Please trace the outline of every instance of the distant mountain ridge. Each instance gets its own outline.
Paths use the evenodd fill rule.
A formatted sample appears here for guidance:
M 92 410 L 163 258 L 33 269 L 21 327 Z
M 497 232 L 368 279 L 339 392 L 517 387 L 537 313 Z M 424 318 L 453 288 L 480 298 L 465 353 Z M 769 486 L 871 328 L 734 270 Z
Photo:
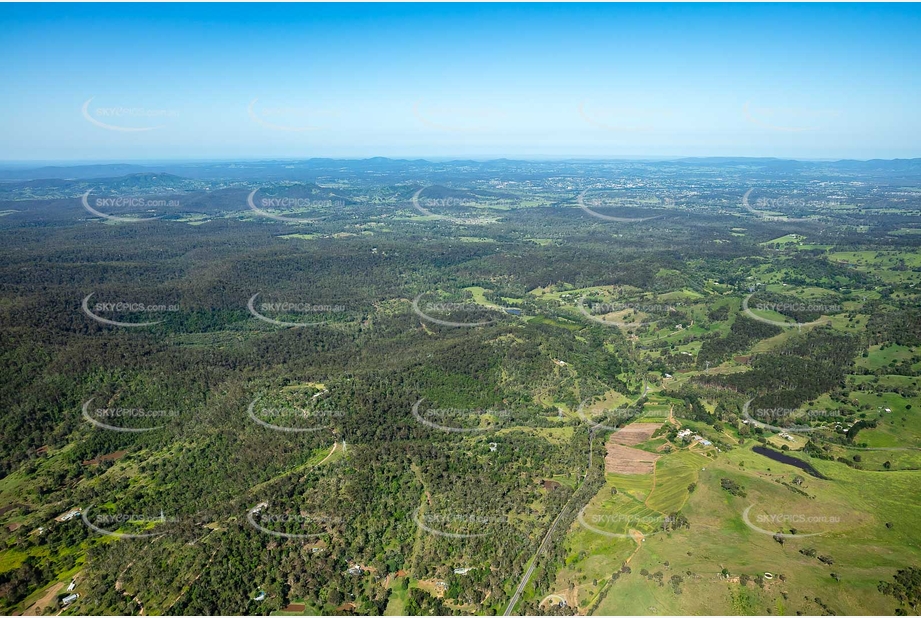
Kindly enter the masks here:
M 151 165 L 133 164 L 94 164 L 67 166 L 45 166 L 34 168 L 0 168 L 0 182 L 7 183 L 49 180 L 74 181 L 138 176 L 138 183 L 155 182 L 154 177 L 180 177 L 188 181 L 216 180 L 303 181 L 315 182 L 319 176 L 327 177 L 346 176 L 364 173 L 397 173 L 409 176 L 450 172 L 481 173 L 487 171 L 514 171 L 522 175 L 539 169 L 564 168 L 576 170 L 594 166 L 607 170 L 640 166 L 647 168 L 679 168 L 700 166 L 733 169 L 746 169 L 794 173 L 815 170 L 877 174 L 921 174 L 921 158 L 817 161 L 762 157 L 687 157 L 653 161 L 640 159 L 600 159 L 520 160 L 509 159 L 432 161 L 425 159 L 409 159 L 375 157 L 364 159 L 313 158 L 301 160 L 265 160 L 261 161 L 173 163 Z
M 52 191 L 64 194 L 84 193 L 88 191 L 104 191 L 115 194 L 122 194 L 128 192 L 135 194 L 147 193 L 154 194 L 187 192 L 202 188 L 202 182 L 167 173 L 140 172 L 114 177 L 71 179 L 36 179 L 24 181 L 8 182 L 0 184 L 0 195 L 15 193 L 40 196 Z

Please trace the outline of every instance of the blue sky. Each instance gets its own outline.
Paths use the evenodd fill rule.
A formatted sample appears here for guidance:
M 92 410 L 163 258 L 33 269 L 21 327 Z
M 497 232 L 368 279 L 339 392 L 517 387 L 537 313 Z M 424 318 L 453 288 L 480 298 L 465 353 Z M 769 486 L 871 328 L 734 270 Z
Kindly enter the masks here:
M 769 156 L 803 158 L 900 158 L 921 156 L 921 9 L 918 5 L 822 4 L 536 4 L 532 5 L 110 4 L 68 5 L 0 4 L 0 79 L 4 92 L 0 128 L 0 161 L 220 159 L 399 156 L 426 157 L 503 157 Z

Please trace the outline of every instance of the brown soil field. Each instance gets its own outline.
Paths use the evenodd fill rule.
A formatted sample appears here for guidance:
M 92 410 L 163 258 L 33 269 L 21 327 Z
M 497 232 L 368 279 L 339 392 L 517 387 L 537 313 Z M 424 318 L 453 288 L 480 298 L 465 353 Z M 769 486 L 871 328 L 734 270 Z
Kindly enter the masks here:
M 641 450 L 621 445 L 609 440 L 606 446 L 605 471 L 621 474 L 643 474 L 652 473 L 655 468 L 655 463 L 660 456 Z
M 306 604 L 296 603 L 291 603 L 281 610 L 287 612 L 296 612 L 300 613 L 304 612 L 306 608 Z
M 632 423 L 615 432 L 611 437 L 611 442 L 623 445 L 632 446 L 649 440 L 656 430 L 662 426 L 662 423 Z
M 97 465 L 102 462 L 109 461 L 116 461 L 124 457 L 128 452 L 124 450 L 120 450 L 108 454 L 102 455 L 92 459 L 82 461 L 83 465 Z

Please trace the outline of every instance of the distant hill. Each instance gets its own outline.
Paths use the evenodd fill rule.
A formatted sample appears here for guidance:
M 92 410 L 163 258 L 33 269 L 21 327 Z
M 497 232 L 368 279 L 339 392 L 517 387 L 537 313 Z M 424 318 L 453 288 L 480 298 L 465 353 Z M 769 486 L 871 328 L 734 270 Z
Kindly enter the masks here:
M 20 181 L 29 180 L 54 179 L 104 178 L 143 172 L 149 170 L 148 166 L 129 164 L 93 164 L 89 165 L 59 166 L 49 166 L 34 168 L 0 169 L 0 181 Z
M 546 174 L 579 175 L 595 170 L 601 175 L 641 170 L 709 168 L 796 175 L 805 173 L 864 174 L 877 178 L 891 176 L 897 181 L 921 171 L 921 159 L 810 161 L 760 157 L 722 157 L 676 158 L 668 160 L 614 159 L 529 161 L 512 159 L 431 161 L 423 159 L 397 159 L 376 157 L 367 159 L 342 159 L 316 158 L 300 160 L 279 160 L 224 162 L 179 162 L 153 165 L 127 164 L 48 166 L 30 169 L 24 167 L 0 169 L 0 187 L 10 189 L 8 183 L 57 180 L 102 180 L 138 176 L 137 183 L 165 183 L 171 175 L 191 181 L 254 182 L 288 182 L 323 183 L 331 179 L 382 182 L 424 182 L 429 185 L 478 179 L 500 178 L 519 181 L 543 178 Z
M 113 194 L 146 194 L 181 193 L 200 189 L 204 186 L 202 182 L 166 173 L 141 172 L 115 177 L 72 179 L 39 179 L 15 182 L 0 183 L 0 196 L 21 199 L 25 197 L 64 197 L 82 194 L 87 191 L 102 192 Z
M 688 165 L 718 167 L 755 167 L 764 169 L 781 170 L 827 169 L 842 171 L 857 172 L 914 173 L 921 171 L 921 158 L 884 160 L 886 159 L 858 160 L 817 161 L 805 161 L 786 159 L 768 158 L 707 157 L 709 158 L 684 158 L 676 160 L 675 163 Z

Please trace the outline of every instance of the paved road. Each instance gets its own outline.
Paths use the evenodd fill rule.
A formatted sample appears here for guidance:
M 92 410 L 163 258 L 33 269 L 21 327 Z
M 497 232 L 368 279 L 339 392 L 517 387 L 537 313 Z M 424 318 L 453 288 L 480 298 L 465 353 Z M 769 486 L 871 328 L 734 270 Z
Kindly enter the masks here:
M 567 501 L 553 522 L 534 555 L 531 564 L 524 574 L 508 606 L 503 615 L 510 616 L 518 602 L 537 565 L 539 557 L 545 549 L 553 532 L 562 516 L 566 511 L 569 501 Z M 589 468 L 586 474 L 586 478 L 592 467 L 593 444 L 594 431 L 590 429 L 589 460 Z M 644 379 L 644 391 L 640 398 L 646 395 L 649 389 L 647 381 Z M 576 489 L 570 498 L 570 500 L 576 496 L 581 487 L 581 483 Z
M 538 563 L 538 558 L 545 548 L 562 515 L 567 511 L 565 505 L 553 522 L 550 528 L 546 534 L 541 544 L 537 550 L 529 567 L 526 571 L 516 590 L 516 591 L 503 615 L 510 616 L 521 596 L 530 578 Z
M 538 563 L 538 559 L 545 549 L 550 540 L 551 536 L 564 513 L 566 514 L 569 501 L 562 508 L 560 512 L 554 520 L 534 555 L 530 565 L 524 574 L 508 606 L 503 615 L 507 617 L 511 615 L 532 575 Z M 590 446 L 589 451 L 590 455 L 589 472 L 591 469 L 591 465 L 592 447 L 594 435 L 594 431 L 590 431 Z M 570 498 L 570 500 L 578 495 L 578 491 L 582 486 L 581 484 L 576 489 Z

